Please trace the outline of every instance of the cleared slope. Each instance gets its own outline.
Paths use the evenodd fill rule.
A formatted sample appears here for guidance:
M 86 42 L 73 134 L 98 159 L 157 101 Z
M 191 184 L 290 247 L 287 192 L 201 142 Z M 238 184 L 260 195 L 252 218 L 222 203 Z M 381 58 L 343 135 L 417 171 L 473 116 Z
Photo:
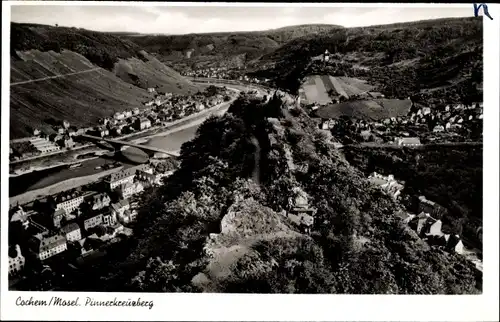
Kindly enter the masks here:
M 31 129 L 38 128 L 49 134 L 53 132 L 50 124 L 64 119 L 77 126 L 90 126 L 95 125 L 100 117 L 111 116 L 114 112 L 141 106 L 144 101 L 153 97 L 147 91 L 127 83 L 119 78 L 115 74 L 104 69 L 97 69 L 91 72 L 70 75 L 41 81 L 11 86 L 10 91 L 10 135 L 12 139 L 31 135 Z M 19 52 L 19 56 L 29 60 L 11 61 L 11 82 L 13 83 L 88 70 L 98 68 L 84 57 L 74 52 L 64 51 L 60 54 L 53 52 L 30 51 L 25 54 Z

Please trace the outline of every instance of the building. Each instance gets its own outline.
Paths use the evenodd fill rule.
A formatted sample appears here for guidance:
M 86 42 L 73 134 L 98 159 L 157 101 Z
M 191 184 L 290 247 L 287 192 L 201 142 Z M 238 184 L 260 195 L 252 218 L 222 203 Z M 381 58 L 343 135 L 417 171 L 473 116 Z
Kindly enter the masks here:
M 70 148 L 74 147 L 75 144 L 71 136 L 67 135 L 65 135 L 58 141 L 57 142 L 60 146 L 66 148 Z
M 391 196 L 395 199 L 397 199 L 401 193 L 404 188 L 404 185 L 399 183 L 395 180 L 393 175 L 384 176 L 375 172 L 368 177 L 370 182 L 380 187 L 383 191 Z
M 433 132 L 442 132 L 446 129 L 441 125 L 437 125 L 433 128 Z
M 64 120 L 63 123 L 63 125 L 64 129 L 68 129 L 70 127 L 70 123 L 68 121 Z
M 89 229 L 97 226 L 102 224 L 103 222 L 103 215 L 101 214 L 91 214 L 93 215 L 89 215 L 87 219 L 84 220 L 84 229 L 88 231 Z
M 89 201 L 92 210 L 99 210 L 110 205 L 110 198 L 108 194 L 106 193 L 100 193 L 92 196 L 90 201 Z
M 398 138 L 397 141 L 397 145 L 402 146 L 406 146 L 411 147 L 420 146 L 421 144 L 420 139 L 416 137 L 409 137 L 407 138 Z
M 34 250 L 37 255 L 37 258 L 42 261 L 67 250 L 67 246 L 66 237 L 59 235 L 53 235 L 55 236 L 47 237 L 39 236 L 34 238 L 34 246 L 35 244 Z
M 36 139 L 31 139 L 30 142 L 36 149 L 42 153 L 48 153 L 55 152 L 60 150 L 60 147 L 56 145 L 52 142 L 44 138 L 34 138 Z
M 57 210 L 52 214 L 52 221 L 53 225 L 55 228 L 59 228 L 61 227 L 61 223 L 63 219 L 66 215 L 67 214 L 65 209 L 62 208 Z
M 137 180 L 144 182 L 147 182 L 151 184 L 157 184 L 158 182 L 159 181 L 157 176 L 156 175 L 152 173 L 152 168 L 150 172 L 146 171 L 139 170 L 136 172 L 136 176 Z
M 330 60 L 330 54 L 328 50 L 326 48 L 324 55 L 323 54 L 323 59 L 326 63 L 327 62 Z
M 72 193 L 63 193 L 57 196 L 56 201 L 56 211 L 62 209 L 63 209 L 68 213 L 70 213 L 77 209 L 82 204 L 84 200 L 84 196 L 80 193 L 78 192 L 74 192 Z
M 75 223 L 71 223 L 62 227 L 61 231 L 64 235 L 67 241 L 68 242 L 77 241 L 81 239 L 82 239 L 80 227 Z
M 9 275 L 15 275 L 22 271 L 24 267 L 25 263 L 25 257 L 22 255 L 20 246 L 16 244 L 17 245 L 11 246 L 9 248 Z
M 132 183 L 128 182 L 129 183 L 123 184 L 120 186 L 119 191 L 121 198 L 126 199 L 134 195 L 143 191 L 144 190 L 144 186 L 139 182 Z
M 105 179 L 104 182 L 109 185 L 109 189 L 112 190 L 124 184 L 131 183 L 133 183 L 135 176 L 135 168 L 130 168 L 128 169 L 119 171 L 112 174 Z
M 132 112 L 133 112 L 133 115 L 138 115 L 140 113 L 140 109 L 137 107 L 135 108 L 134 108 Z
M 103 217 L 103 224 L 106 226 L 112 226 L 116 225 L 117 221 L 116 212 L 112 210 L 114 209 L 111 207 L 107 207 L 102 211 Z
M 115 215 L 113 216 L 118 217 L 122 215 L 126 210 L 130 210 L 130 204 L 128 200 L 120 200 L 120 201 L 111 205 L 111 212 Z
M 154 93 L 156 91 L 155 88 L 149 88 L 147 89 L 148 93 Z
M 135 210 L 131 210 L 129 202 L 126 200 L 121 200 L 120 202 L 116 203 L 111 206 L 111 211 L 119 223 L 124 224 L 130 223 L 131 222 L 135 220 L 137 213 Z
M 125 114 L 121 112 L 118 112 L 114 114 L 113 118 L 116 120 L 121 120 L 125 118 Z
M 151 127 L 151 120 L 150 120 L 146 118 L 139 118 L 141 119 L 137 119 L 135 123 L 135 126 L 137 130 L 143 130 Z
M 125 118 L 129 118 L 132 117 L 133 113 L 132 111 L 125 111 L 124 114 Z
M 418 211 L 421 212 L 431 214 L 433 217 L 440 218 L 443 212 L 445 211 L 443 207 L 436 203 L 432 201 L 425 198 L 425 196 L 420 196 L 419 199 Z

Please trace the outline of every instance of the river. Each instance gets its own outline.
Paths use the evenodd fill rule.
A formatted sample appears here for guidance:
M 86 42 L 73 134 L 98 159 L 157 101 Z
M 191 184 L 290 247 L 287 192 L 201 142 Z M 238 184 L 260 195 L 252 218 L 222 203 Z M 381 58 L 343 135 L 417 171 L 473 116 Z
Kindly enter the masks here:
M 83 161 L 81 166 L 76 168 L 71 168 L 67 165 L 58 166 L 53 168 L 37 171 L 14 177 L 9 177 L 9 195 L 11 203 L 27 192 L 49 187 L 61 182 L 71 179 L 95 175 L 103 171 L 99 167 L 107 163 L 111 163 L 115 161 L 121 162 L 125 168 L 133 166 L 134 164 L 123 158 L 116 156 L 111 152 L 107 154 L 87 161 Z M 212 110 L 200 113 L 200 115 L 194 115 L 186 119 L 187 125 L 184 121 L 179 123 L 179 130 L 172 129 L 164 134 L 156 134 L 149 138 L 139 139 L 138 143 L 164 149 L 168 151 L 177 152 L 181 149 L 182 144 L 193 139 L 199 126 L 208 116 L 213 114 L 220 115 L 224 114 L 227 110 L 231 102 L 227 102 Z M 229 85 L 227 87 L 237 92 L 241 91 L 244 87 L 240 87 Z

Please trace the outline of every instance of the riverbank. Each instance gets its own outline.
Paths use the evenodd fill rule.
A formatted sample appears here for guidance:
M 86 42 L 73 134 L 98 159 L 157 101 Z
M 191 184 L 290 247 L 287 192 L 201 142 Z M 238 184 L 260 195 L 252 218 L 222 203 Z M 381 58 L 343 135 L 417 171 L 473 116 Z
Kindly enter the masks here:
M 17 203 L 22 204 L 28 203 L 32 201 L 49 195 L 53 195 L 64 191 L 72 189 L 95 182 L 104 177 L 110 174 L 122 170 L 123 166 L 104 171 L 91 175 L 79 177 L 68 179 L 46 187 L 34 190 L 31 190 L 16 196 L 10 197 L 9 202 L 10 206 L 16 205 Z
M 25 160 L 26 164 L 9 164 L 9 177 L 16 177 L 30 173 L 36 171 L 41 171 L 65 165 L 69 165 L 80 162 L 87 161 L 108 151 L 99 148 L 94 145 L 90 145 L 86 147 L 81 149 L 67 151 L 65 154 L 52 155 L 45 158 L 30 162 Z M 87 158 L 77 159 L 83 155 L 90 154 L 95 152 L 95 156 L 91 156 Z

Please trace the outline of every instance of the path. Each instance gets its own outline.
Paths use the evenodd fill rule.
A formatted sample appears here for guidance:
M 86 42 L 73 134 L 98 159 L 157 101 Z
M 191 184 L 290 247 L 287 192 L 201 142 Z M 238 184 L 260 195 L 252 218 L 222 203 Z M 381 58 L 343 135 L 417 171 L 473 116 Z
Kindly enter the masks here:
M 42 81 L 58 78 L 85 73 L 95 71 L 102 69 L 103 68 L 97 67 L 99 68 L 95 68 L 82 71 L 65 74 L 50 76 L 42 78 L 31 80 L 23 81 L 12 83 L 11 82 L 10 86 L 13 86 L 25 84 Z
M 260 184 L 260 170 L 261 150 L 260 145 L 256 137 L 252 135 L 251 140 L 252 144 L 254 145 L 256 149 L 254 154 L 255 162 L 254 169 L 252 175 L 252 179 L 258 184 Z

